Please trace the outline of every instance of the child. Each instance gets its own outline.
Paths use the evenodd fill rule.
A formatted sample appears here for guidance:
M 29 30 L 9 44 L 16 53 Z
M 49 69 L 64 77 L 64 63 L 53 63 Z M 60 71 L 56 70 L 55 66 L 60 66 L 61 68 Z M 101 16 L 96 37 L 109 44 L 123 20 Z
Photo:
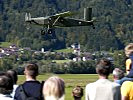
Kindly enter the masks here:
M 74 98 L 74 100 L 81 100 L 81 99 L 83 95 L 83 88 L 79 86 L 77 86 L 72 90 L 72 94 Z
M 125 53 L 128 58 L 126 61 L 126 69 L 127 77 L 133 78 L 133 43 L 129 43 L 125 48 Z

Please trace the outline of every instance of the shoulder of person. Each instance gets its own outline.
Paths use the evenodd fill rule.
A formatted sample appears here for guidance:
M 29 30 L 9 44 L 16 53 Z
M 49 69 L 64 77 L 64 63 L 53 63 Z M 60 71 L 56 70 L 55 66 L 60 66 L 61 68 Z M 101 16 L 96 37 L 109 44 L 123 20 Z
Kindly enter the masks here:
M 129 59 L 126 60 L 126 63 L 129 63 L 133 61 L 129 58 Z
M 113 83 L 113 86 L 118 87 L 122 86 L 121 85 L 115 82 L 111 82 Z
M 20 85 L 17 85 L 15 92 L 16 92 L 16 93 L 20 91 L 23 84 L 18 84 Z
M 128 86 L 132 85 L 133 87 L 133 82 L 131 81 L 127 81 L 123 82 L 122 86 L 127 86 L 128 84 Z
M 96 83 L 94 82 L 92 83 L 90 83 L 86 85 L 86 88 L 94 88 L 92 87 L 96 85 L 93 85 Z

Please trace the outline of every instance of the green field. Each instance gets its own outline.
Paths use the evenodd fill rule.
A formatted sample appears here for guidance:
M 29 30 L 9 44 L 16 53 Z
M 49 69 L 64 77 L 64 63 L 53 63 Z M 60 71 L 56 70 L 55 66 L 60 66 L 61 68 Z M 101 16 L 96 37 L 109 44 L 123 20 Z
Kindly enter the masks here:
M 55 62 L 59 64 L 63 63 L 67 63 L 71 61 L 72 60 L 52 60 L 52 62 Z
M 12 44 L 11 43 L 7 42 L 0 42 L 0 47 L 8 47 Z
M 87 83 L 88 85 L 88 83 L 96 81 L 98 78 L 99 77 L 95 74 L 59 74 L 56 76 L 58 76 L 64 79 L 65 83 L 65 88 L 66 86 L 65 90 L 66 92 L 65 96 L 65 100 L 73 100 L 71 93 L 72 90 L 74 86 L 79 85 L 83 87 L 84 89 Z M 44 75 L 40 75 L 36 78 L 40 81 L 45 80 L 49 77 L 55 75 L 53 74 L 42 74 Z M 24 82 L 25 80 L 25 79 L 24 75 L 20 75 L 19 77 L 18 84 L 20 84 Z M 110 80 L 112 80 L 112 76 L 110 74 Z M 84 100 L 84 97 L 81 99 Z
M 69 49 L 65 49 L 55 50 L 55 52 L 61 52 L 68 53 L 72 53 L 73 51 L 73 49 L 71 48 L 67 48 Z

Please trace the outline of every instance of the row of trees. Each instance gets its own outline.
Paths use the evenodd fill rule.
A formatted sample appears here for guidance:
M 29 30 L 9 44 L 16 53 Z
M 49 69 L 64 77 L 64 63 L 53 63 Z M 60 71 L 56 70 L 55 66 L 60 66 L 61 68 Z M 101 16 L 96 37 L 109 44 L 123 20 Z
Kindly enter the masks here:
M 1 58 L 0 61 L 0 69 L 1 71 L 5 71 L 9 69 L 15 69 L 17 70 L 19 74 L 23 74 L 23 70 L 26 63 L 33 62 L 38 64 L 39 65 L 39 69 L 40 73 L 71 73 L 75 74 L 78 73 L 82 74 L 89 73 L 95 73 L 95 68 L 97 60 L 98 60 L 102 58 L 108 58 L 105 56 L 101 55 L 97 53 L 93 58 L 92 60 L 76 62 L 70 61 L 71 62 L 59 63 L 53 62 L 53 60 L 65 60 L 66 58 L 69 59 L 75 56 L 71 53 L 67 53 L 62 55 L 47 53 L 49 54 L 39 53 L 36 54 L 29 51 L 24 51 L 24 53 L 20 53 L 17 55 L 13 55 Z M 113 57 L 114 60 L 112 60 L 113 66 L 114 67 L 118 67 L 124 70 L 125 70 L 125 57 L 123 51 L 115 51 L 111 57 Z

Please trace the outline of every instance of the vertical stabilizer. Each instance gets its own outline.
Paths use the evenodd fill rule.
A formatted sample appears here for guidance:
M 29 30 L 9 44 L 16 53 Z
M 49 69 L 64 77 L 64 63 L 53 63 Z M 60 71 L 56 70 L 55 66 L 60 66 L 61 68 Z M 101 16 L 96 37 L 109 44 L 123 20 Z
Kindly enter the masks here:
M 87 21 L 91 21 L 92 19 L 92 8 L 87 8 L 89 7 L 85 8 L 84 9 L 84 20 Z
M 26 13 L 25 16 L 25 21 L 30 21 L 31 20 L 31 16 L 30 13 Z
M 28 14 L 26 12 L 25 17 L 25 21 L 29 20 L 28 19 Z

